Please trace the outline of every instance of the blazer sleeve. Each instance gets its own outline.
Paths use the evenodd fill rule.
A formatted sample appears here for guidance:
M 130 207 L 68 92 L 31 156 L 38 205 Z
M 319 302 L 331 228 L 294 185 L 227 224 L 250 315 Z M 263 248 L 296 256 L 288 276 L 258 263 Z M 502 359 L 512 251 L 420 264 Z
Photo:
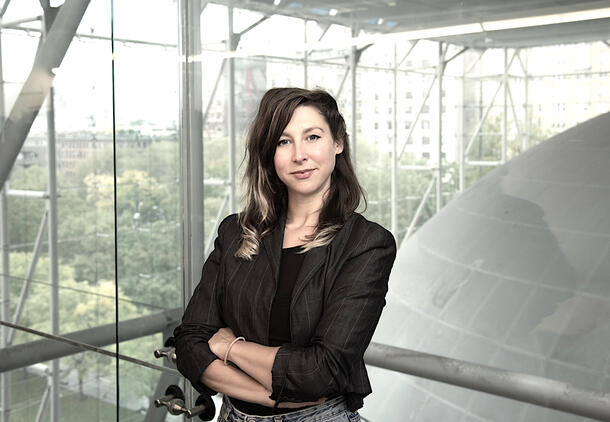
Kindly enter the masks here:
M 220 224 L 217 237 L 214 243 L 214 249 L 205 262 L 202 271 L 201 280 L 195 289 L 182 318 L 182 322 L 174 331 L 177 365 L 179 372 L 186 377 L 197 391 L 213 395 L 217 393 L 203 384 L 200 380 L 203 372 L 217 357 L 210 350 L 208 341 L 218 329 L 226 325 L 222 320 L 219 303 L 222 285 L 221 266 L 221 261 L 227 249 L 225 235 L 228 217 Z
M 364 353 L 370 342 L 384 306 L 389 276 L 396 254 L 396 245 L 392 234 L 382 227 L 375 225 L 376 231 L 363 237 L 360 245 L 356 247 L 349 258 L 340 269 L 311 342 L 306 348 L 292 344 L 282 345 L 278 351 L 272 369 L 272 393 L 271 398 L 277 401 L 305 401 L 314 400 L 337 393 L 345 393 L 350 391 L 350 373 L 354 365 L 362 361 Z

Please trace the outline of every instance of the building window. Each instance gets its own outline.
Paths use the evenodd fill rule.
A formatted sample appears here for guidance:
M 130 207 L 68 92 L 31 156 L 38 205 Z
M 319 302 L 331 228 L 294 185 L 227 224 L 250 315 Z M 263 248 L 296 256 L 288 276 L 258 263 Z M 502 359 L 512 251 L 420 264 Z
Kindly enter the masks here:
M 375 122 L 374 125 L 374 129 L 376 129 L 377 131 L 378 127 L 378 122 Z
M 423 136 L 422 139 L 422 144 L 430 144 L 430 138 L 427 136 Z
M 422 113 L 428 113 L 429 111 L 429 107 L 428 105 L 424 105 L 422 109 Z
M 387 122 L 388 126 L 388 129 L 392 129 L 392 122 L 390 121 Z
M 412 122 L 410 121 L 405 121 L 405 129 L 409 129 L 411 128 Z
M 424 130 L 426 130 L 430 128 L 430 122 L 427 120 L 422 120 L 421 123 L 421 128 Z
M 412 99 L 413 97 L 413 93 L 411 91 L 407 91 L 406 94 L 406 98 L 408 99 Z
M 431 158 L 430 157 L 430 154 L 427 152 L 423 152 L 422 154 L 422 158 L 427 159 Z

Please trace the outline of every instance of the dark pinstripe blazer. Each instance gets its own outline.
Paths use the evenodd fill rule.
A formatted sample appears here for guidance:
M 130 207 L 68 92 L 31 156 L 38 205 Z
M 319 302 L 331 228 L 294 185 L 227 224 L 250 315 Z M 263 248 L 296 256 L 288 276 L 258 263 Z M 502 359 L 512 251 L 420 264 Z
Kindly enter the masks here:
M 290 311 L 291 343 L 280 346 L 272 370 L 272 399 L 279 401 L 311 401 L 326 396 L 341 394 L 347 397 L 350 411 L 362 407 L 362 399 L 372 391 L 362 356 L 370 341 L 384 305 L 389 275 L 396 255 L 396 246 L 392 234 L 378 224 L 368 221 L 361 214 L 353 213 L 329 245 L 312 249 L 306 254 L 294 287 Z M 200 381 L 201 374 L 216 357 L 209 349 L 207 341 L 221 327 L 228 326 L 240 337 L 268 346 L 270 311 L 277 283 L 285 222 L 285 217 L 270 234 L 264 237 L 258 255 L 251 261 L 235 258 L 234 254 L 239 245 L 241 232 L 236 213 L 224 219 L 219 228 L 214 250 L 205 262 L 201 279 L 185 311 L 181 324 L 175 331 L 178 370 L 200 391 L 210 391 Z

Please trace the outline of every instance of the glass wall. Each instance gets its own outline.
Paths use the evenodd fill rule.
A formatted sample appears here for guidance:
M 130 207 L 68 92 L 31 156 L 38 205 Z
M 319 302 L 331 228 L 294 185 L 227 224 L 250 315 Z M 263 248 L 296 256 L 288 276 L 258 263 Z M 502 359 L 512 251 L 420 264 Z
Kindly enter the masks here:
M 187 286 L 194 285 L 222 217 L 240 209 L 245 137 L 261 96 L 270 87 L 295 86 L 326 89 L 336 97 L 348 127 L 358 175 L 369 200 L 364 216 L 392 230 L 399 244 L 458 194 L 494 168 L 559 132 L 610 109 L 610 50 L 605 42 L 592 42 L 524 48 L 471 48 L 445 41 L 385 39 L 351 45 L 352 29 L 344 24 L 327 25 L 312 19 L 275 15 L 205 2 L 180 0 L 90 0 L 60 66 L 53 69 L 53 90 L 32 124 L 3 191 L 2 250 L 3 321 L 20 325 L 15 331 L 2 326 L 2 348 L 28 344 L 25 354 L 34 356 L 26 364 L 1 374 L 3 421 L 55 420 L 163 420 L 166 414 L 150 406 L 170 383 L 180 382 L 166 362 L 154 358 L 152 351 L 162 346 L 181 315 Z M 2 77 L 1 124 L 24 95 L 21 91 L 43 44 L 44 26 L 56 12 L 34 0 L 12 1 L 2 17 L 1 42 Z M 200 144 L 203 196 L 201 203 L 187 204 L 188 144 Z M 62 336 L 83 330 L 93 330 L 73 337 L 89 349 L 50 355 L 52 347 L 67 343 L 43 335 Z M 184 221 L 200 214 L 201 240 L 189 243 Z M 191 117 L 201 117 L 201 129 L 194 132 Z M 235 38 L 227 43 L 230 15 Z M 54 149 L 55 167 L 48 160 Z M 192 251 L 200 251 L 197 259 L 190 258 Z

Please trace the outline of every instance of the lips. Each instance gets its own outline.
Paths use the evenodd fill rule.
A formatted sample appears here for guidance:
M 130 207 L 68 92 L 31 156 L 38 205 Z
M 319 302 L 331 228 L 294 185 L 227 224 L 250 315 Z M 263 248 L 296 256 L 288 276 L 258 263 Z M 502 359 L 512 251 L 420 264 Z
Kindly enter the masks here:
M 309 173 L 315 170 L 316 169 L 306 169 L 304 170 L 294 171 L 291 173 L 289 174 L 302 174 Z
M 301 170 L 289 173 L 293 175 L 298 179 L 305 179 L 309 177 L 313 172 L 316 169 L 304 169 L 306 170 Z

